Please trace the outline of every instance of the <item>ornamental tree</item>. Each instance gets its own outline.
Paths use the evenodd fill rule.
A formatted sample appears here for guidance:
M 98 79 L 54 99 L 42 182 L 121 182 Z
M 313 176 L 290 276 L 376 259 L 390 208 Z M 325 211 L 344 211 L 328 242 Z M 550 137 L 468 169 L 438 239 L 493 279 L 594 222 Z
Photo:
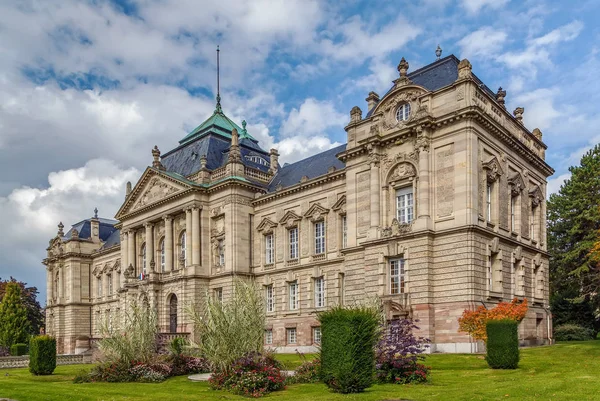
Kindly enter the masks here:
M 28 287 L 26 282 L 18 281 L 12 277 L 5 279 L 0 278 L 0 300 L 1 302 L 6 291 L 6 286 L 10 283 L 15 283 L 20 286 L 24 305 L 27 310 L 28 318 L 30 325 L 30 329 L 29 333 L 34 335 L 39 334 L 40 328 L 44 326 L 44 316 L 43 311 L 37 298 L 39 292 L 36 287 Z
M 27 342 L 29 331 L 30 333 L 30 325 L 28 318 L 27 310 L 24 304 L 22 295 L 21 288 L 17 283 L 7 283 L 5 294 L 0 303 L 0 345 L 9 347 L 16 343 L 23 343 Z
M 506 302 L 500 302 L 495 308 L 489 309 L 482 305 L 478 307 L 475 311 L 469 310 L 465 310 L 459 320 L 459 330 L 468 333 L 476 340 L 481 340 L 487 343 L 486 325 L 488 321 L 508 319 L 513 320 L 519 323 L 524 319 L 528 309 L 527 298 L 520 302 L 515 297 L 510 303 Z

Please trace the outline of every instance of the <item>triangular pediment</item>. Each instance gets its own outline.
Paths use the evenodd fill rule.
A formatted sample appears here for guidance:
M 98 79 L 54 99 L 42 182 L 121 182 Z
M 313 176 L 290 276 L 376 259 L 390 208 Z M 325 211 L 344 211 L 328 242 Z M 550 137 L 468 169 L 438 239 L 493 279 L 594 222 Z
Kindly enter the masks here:
M 285 224 L 289 222 L 291 222 L 298 221 L 302 219 L 302 217 L 298 215 L 293 211 L 289 210 L 291 211 L 287 211 L 284 215 L 279 221 L 281 224 Z
M 314 203 L 307 211 L 304 215 L 305 217 L 310 219 L 313 221 L 317 221 L 324 218 L 329 211 L 329 210 L 325 208 L 318 203 Z
M 334 204 L 332 207 L 332 210 L 342 213 L 345 212 L 346 207 L 346 196 L 344 195 L 342 195 Z
M 504 174 L 504 172 L 499 161 L 496 156 L 492 156 L 491 158 L 481 164 L 485 171 L 486 169 L 487 180 L 491 182 L 496 181 L 500 176 Z
M 519 172 L 515 172 L 508 176 L 508 184 L 509 184 L 511 188 L 511 192 L 512 196 L 518 196 L 525 187 L 525 183 L 520 173 Z
M 148 206 L 164 200 L 176 194 L 193 187 L 187 183 L 174 178 L 167 174 L 148 167 L 118 212 L 116 218 L 120 220 L 122 216 L 126 215 L 130 213 L 144 208 Z
M 530 189 L 529 192 L 529 196 L 532 200 L 532 206 L 538 206 L 541 201 L 543 200 L 544 196 L 542 191 L 539 185 L 536 185 Z
M 272 232 L 272 231 L 277 225 L 278 224 L 274 222 L 268 218 L 263 218 L 261 222 L 257 228 L 258 231 L 268 232 Z

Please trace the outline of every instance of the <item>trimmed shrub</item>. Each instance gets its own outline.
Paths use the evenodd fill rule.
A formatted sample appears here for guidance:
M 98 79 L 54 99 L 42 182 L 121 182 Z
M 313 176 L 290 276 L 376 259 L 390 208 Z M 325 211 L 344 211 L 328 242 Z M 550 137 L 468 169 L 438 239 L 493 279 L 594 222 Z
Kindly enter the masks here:
M 320 314 L 318 318 L 321 324 L 322 337 L 320 353 L 321 367 L 321 378 L 329 388 L 336 392 L 345 393 L 358 393 L 371 386 L 374 380 L 375 356 L 375 347 L 379 339 L 380 315 L 378 309 L 358 306 L 347 308 L 338 306 Z
M 559 326 L 554 329 L 554 337 L 556 341 L 581 341 L 590 340 L 594 339 L 594 333 L 591 329 L 574 324 L 565 324 L 560 326 Z
M 486 328 L 487 336 L 487 351 L 486 360 L 492 369 L 516 369 L 520 358 L 518 338 L 518 323 L 513 320 L 505 319 L 503 320 L 494 320 L 487 322 Z
M 29 369 L 32 374 L 37 375 L 51 375 L 56 367 L 56 339 L 47 335 L 41 335 L 30 338 L 29 353 L 30 357 L 29 364 Z
M 10 355 L 13 356 L 19 356 L 26 355 L 28 351 L 27 348 L 27 344 L 21 343 L 16 343 L 18 344 L 13 344 L 10 348 Z
M 381 383 L 395 383 L 402 384 L 414 382 L 426 382 L 430 368 L 418 362 L 425 360 L 423 354 L 429 346 L 429 339 L 414 336 L 411 330 L 419 328 L 409 319 L 400 319 L 393 321 L 387 325 L 385 333 L 382 337 L 377 346 L 376 357 L 376 372 L 377 380 Z
M 281 370 L 282 365 L 270 355 L 262 355 L 258 353 L 252 352 L 234 362 L 230 369 L 217 371 L 210 376 L 209 383 L 213 389 L 227 390 L 236 394 L 257 398 L 274 391 L 280 390 L 284 388 L 286 379 Z
M 308 360 L 304 354 L 297 352 L 303 362 L 300 366 L 296 368 L 294 375 L 287 377 L 286 384 L 316 383 L 320 381 L 320 376 L 321 362 L 318 357 L 311 360 Z

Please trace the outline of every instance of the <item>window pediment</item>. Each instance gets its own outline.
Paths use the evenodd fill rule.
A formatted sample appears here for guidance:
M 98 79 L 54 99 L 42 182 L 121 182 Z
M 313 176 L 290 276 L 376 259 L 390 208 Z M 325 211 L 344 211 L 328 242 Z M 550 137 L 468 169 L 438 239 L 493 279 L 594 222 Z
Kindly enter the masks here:
M 513 197 L 519 195 L 525 187 L 525 184 L 523 179 L 520 173 L 519 172 L 515 172 L 509 176 L 508 179 L 508 184 L 510 185 L 511 189 L 511 194 Z
M 309 219 L 313 222 L 318 222 L 316 221 L 324 220 L 325 217 L 329 211 L 329 210 L 325 208 L 318 203 L 314 203 L 303 216 Z
M 340 214 L 345 214 L 346 212 L 346 196 L 342 195 L 334 204 L 331 209 L 334 211 L 338 212 Z
M 282 218 L 280 219 L 279 223 L 286 226 L 287 228 L 291 228 L 297 226 L 299 221 L 303 218 L 292 211 L 291 210 L 286 212 Z
M 488 182 L 495 182 L 500 176 L 504 174 L 503 168 L 495 155 L 488 160 L 482 163 L 482 167 L 486 172 Z
M 277 223 L 275 223 L 271 220 L 268 218 L 263 218 L 257 229 L 259 231 L 266 235 L 267 234 L 272 233 L 274 229 L 277 225 Z
M 535 185 L 529 192 L 529 197 L 531 198 L 532 206 L 532 207 L 536 207 L 540 204 L 543 199 L 543 194 L 541 190 L 539 185 Z

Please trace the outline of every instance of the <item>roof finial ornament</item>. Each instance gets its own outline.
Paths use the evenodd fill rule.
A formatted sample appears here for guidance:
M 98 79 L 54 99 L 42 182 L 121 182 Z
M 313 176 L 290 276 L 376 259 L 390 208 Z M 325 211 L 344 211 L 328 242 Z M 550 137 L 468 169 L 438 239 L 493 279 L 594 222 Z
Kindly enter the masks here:
M 64 230 L 63 232 L 64 226 L 62 222 L 59 222 L 58 226 L 58 230 L 57 235 L 61 237 L 65 236 L 64 235 Z
M 94 212 L 94 219 L 98 219 L 98 209 L 99 208 L 95 207 Z
M 220 94 L 220 58 L 219 56 L 220 52 L 219 45 L 217 45 L 217 50 L 216 48 L 217 56 L 217 93 L 216 102 L 217 100 L 216 107 L 216 112 L 221 113 L 222 111 L 221 105 L 220 103 L 221 99 Z
M 438 43 L 435 53 L 435 54 L 437 58 L 437 60 L 440 60 L 442 53 L 442 49 Z
M 409 64 L 405 59 L 403 56 L 397 68 L 401 78 L 402 78 L 406 77 L 408 68 L 409 68 Z
M 156 168 L 160 170 L 165 170 L 165 169 L 160 160 L 160 157 L 161 153 L 157 145 L 155 145 L 155 146 L 152 150 L 153 162 L 151 167 Z
M 242 123 L 242 138 L 246 136 L 247 132 L 246 125 L 247 127 L 247 123 L 246 120 L 243 120 Z

